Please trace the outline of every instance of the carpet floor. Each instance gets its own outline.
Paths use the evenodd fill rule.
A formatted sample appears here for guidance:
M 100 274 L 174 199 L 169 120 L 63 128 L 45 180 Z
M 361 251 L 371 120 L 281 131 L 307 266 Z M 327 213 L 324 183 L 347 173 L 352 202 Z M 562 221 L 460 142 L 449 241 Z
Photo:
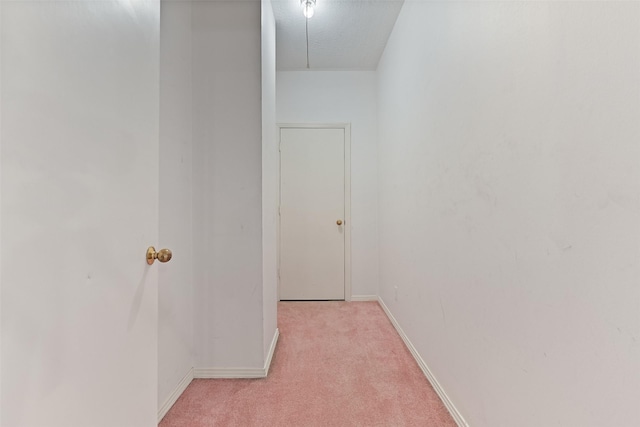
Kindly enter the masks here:
M 280 335 L 268 377 L 263 379 L 194 379 L 160 424 L 160 427 L 236 427 L 326 427 L 387 426 L 391 427 L 414 426 L 455 427 L 455 423 L 377 302 L 279 302 L 278 324 Z

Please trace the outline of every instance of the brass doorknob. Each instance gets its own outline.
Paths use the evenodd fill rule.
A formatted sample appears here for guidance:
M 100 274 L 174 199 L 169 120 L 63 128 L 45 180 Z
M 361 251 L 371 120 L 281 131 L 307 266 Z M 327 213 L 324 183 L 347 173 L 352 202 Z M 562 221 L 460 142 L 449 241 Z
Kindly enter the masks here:
M 336 221 L 336 224 L 340 226 L 341 225 L 343 224 L 343 221 L 339 219 Z
M 147 250 L 146 255 L 147 264 L 152 265 L 156 259 L 161 263 L 165 263 L 171 260 L 172 256 L 171 250 L 165 248 L 158 251 L 156 251 L 154 247 L 150 246 Z

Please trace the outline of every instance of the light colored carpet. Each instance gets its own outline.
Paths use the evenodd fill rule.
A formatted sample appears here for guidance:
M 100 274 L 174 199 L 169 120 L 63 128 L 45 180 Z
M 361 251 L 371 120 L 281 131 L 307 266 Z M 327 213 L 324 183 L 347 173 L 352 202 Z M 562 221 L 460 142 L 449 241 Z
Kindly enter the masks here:
M 258 426 L 332 427 L 379 426 L 455 426 L 455 423 L 430 385 L 377 302 L 280 302 L 278 308 L 278 324 L 280 337 L 268 377 L 264 379 L 238 379 L 194 380 L 160 424 L 161 427 Z

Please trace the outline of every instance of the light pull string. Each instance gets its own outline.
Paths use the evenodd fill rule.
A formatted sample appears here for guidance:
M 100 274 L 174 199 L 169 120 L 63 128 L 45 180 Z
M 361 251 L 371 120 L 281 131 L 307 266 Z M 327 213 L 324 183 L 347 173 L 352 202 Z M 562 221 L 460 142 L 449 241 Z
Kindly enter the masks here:
M 309 43 L 308 24 L 309 18 L 307 17 L 305 17 L 305 22 L 306 42 L 306 68 L 309 69 L 310 69 L 309 57 Z

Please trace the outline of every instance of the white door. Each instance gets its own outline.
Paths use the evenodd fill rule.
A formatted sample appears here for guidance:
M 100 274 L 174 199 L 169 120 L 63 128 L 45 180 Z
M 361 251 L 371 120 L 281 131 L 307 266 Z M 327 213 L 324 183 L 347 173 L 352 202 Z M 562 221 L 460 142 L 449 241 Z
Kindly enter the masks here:
M 351 225 L 345 222 L 345 128 L 280 128 L 281 172 L 280 201 L 280 300 L 345 300 L 345 231 Z
M 2 427 L 145 427 L 157 424 L 157 288 L 158 262 L 149 267 L 145 261 L 146 246 L 158 244 L 158 229 L 159 1 L 85 1 L 2 1 L 1 56 L 1 168 L 2 368 Z

